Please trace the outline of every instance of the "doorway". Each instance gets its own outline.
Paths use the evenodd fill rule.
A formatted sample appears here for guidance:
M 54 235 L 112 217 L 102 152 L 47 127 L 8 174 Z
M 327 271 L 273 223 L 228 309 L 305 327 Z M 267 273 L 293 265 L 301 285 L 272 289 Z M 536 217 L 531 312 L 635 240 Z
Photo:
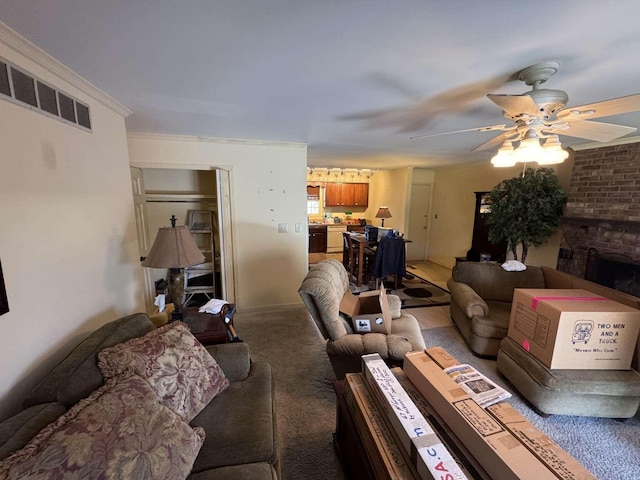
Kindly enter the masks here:
M 412 184 L 410 202 L 408 231 L 407 235 L 411 242 L 406 244 L 407 251 L 406 253 L 408 261 L 421 261 L 426 260 L 428 253 L 429 213 L 430 209 L 431 191 L 432 186 L 429 184 Z
M 230 238 L 230 201 L 228 172 L 215 169 L 131 168 L 136 213 L 136 219 L 141 257 L 145 257 L 153 242 L 159 227 L 168 225 L 172 215 L 176 216 L 178 225 L 190 225 L 195 212 L 210 212 L 211 233 L 203 236 L 200 230 L 192 230 L 192 235 L 203 252 L 210 268 L 207 268 L 207 278 L 198 278 L 197 272 L 191 277 L 194 282 L 202 281 L 210 286 L 206 294 L 190 298 L 192 304 L 203 303 L 210 298 L 220 298 L 234 304 L 234 293 L 232 269 L 230 265 L 232 256 Z M 152 305 L 156 294 L 156 284 L 166 278 L 166 269 L 144 269 L 145 302 L 147 306 Z

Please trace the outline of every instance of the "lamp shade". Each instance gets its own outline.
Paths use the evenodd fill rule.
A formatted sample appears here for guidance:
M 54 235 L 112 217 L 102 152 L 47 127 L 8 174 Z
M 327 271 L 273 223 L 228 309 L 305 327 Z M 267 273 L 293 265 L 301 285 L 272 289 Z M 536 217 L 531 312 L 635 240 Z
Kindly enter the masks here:
M 387 206 L 380 206 L 375 218 L 391 218 L 392 216 Z
M 202 263 L 205 261 L 205 257 L 199 249 L 194 240 L 190 232 L 186 226 L 179 226 L 175 227 L 163 227 L 159 228 L 156 238 L 146 258 L 142 263 L 142 266 L 154 268 L 182 268 Z

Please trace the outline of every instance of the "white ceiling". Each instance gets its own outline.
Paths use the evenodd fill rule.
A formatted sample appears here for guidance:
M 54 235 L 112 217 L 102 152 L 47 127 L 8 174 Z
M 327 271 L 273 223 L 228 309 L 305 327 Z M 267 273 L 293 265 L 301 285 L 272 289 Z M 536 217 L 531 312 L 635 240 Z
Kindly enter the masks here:
M 502 79 L 529 65 L 547 60 L 559 60 L 561 69 L 543 86 L 567 91 L 570 107 L 640 92 L 640 3 L 636 0 L 523 1 L 515 0 L 460 1 L 396 0 L 127 0 L 3 0 L 0 4 L 1 20 L 135 112 L 126 122 L 128 131 L 308 143 L 309 166 L 387 168 L 411 165 L 428 167 L 489 159 L 494 152 L 470 152 L 497 132 L 473 132 L 414 140 L 410 136 L 506 123 L 499 108 L 484 96 L 488 93 L 522 93 L 530 88 L 517 80 L 503 84 Z M 341 116 L 390 108 L 392 114 L 377 128 L 368 128 L 365 120 L 345 120 Z M 420 100 L 431 121 L 413 132 L 400 131 Z M 640 114 L 627 114 L 598 120 L 640 128 Z M 585 142 L 567 137 L 560 137 L 565 147 Z

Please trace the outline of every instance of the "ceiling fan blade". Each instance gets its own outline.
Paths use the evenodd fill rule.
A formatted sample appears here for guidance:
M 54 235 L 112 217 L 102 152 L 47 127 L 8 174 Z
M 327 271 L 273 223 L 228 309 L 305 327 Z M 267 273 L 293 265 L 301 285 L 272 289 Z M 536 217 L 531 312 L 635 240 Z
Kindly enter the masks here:
M 421 135 L 410 137 L 411 140 L 416 139 L 423 138 L 427 138 L 445 135 L 468 132 L 480 132 L 498 130 L 506 130 L 511 128 L 504 125 L 496 125 L 492 126 L 465 129 L 438 133 Z
M 514 95 L 492 94 L 488 94 L 487 97 L 491 100 L 510 116 L 518 116 L 522 114 L 527 114 L 541 119 L 541 114 L 535 102 L 528 95 Z
M 579 120 L 574 120 L 565 125 L 559 126 L 556 128 L 551 127 L 542 129 L 543 131 L 563 135 L 592 140 L 599 142 L 606 142 L 614 140 L 637 130 L 637 128 L 612 124 Z
M 559 119 L 564 119 L 568 116 L 575 115 L 582 113 L 584 118 L 592 119 L 597 118 L 633 112 L 640 111 L 640 93 L 636 94 L 600 102 L 573 107 L 568 107 L 563 109 L 556 114 Z M 594 113 L 585 113 L 593 110 Z
M 517 135 L 516 127 L 513 127 L 513 129 L 508 130 L 477 147 L 472 151 L 477 151 L 488 150 L 492 149 L 502 144 L 506 140 L 513 136 Z

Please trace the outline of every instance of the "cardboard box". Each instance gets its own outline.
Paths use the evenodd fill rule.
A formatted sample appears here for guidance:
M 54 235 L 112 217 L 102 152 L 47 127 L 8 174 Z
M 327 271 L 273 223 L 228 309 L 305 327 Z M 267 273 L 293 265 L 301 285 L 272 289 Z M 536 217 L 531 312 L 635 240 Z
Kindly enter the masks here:
M 340 312 L 347 314 L 352 318 L 354 333 L 372 333 L 370 332 L 389 334 L 391 333 L 391 315 L 386 294 L 385 288 L 379 290 L 363 292 L 356 296 L 348 292 L 345 293 L 339 307 Z
M 508 336 L 550 369 L 601 369 L 626 370 L 630 368 L 640 327 L 640 311 L 588 291 L 577 289 L 515 289 L 508 332 Z
M 573 480 L 595 480 L 594 476 L 589 472 L 576 460 L 551 439 L 534 426 L 515 409 L 505 402 L 501 402 L 487 407 L 486 410 L 518 440 L 527 448 L 549 469 L 560 479 Z M 443 369 L 460 363 L 442 347 L 434 347 L 426 350 L 427 354 Z
M 446 478 L 450 480 L 468 479 L 448 450 L 401 386 L 396 378 L 378 354 L 371 354 L 362 356 L 363 366 L 363 375 L 372 394 L 381 410 L 385 413 L 385 417 L 404 449 L 411 459 L 420 477 L 425 480 Z
M 397 443 L 372 397 L 361 374 L 345 374 L 345 399 L 351 413 L 366 454 L 378 479 L 398 480 L 403 479 L 412 480 L 419 477 L 413 466 L 405 460 L 402 451 L 402 446 Z
M 467 448 L 491 478 L 503 480 L 522 480 L 526 479 L 547 480 L 558 480 L 557 476 L 536 458 L 532 452 L 528 449 L 491 415 L 476 403 L 424 352 L 410 352 L 405 357 L 403 369 L 406 375 L 455 434 L 459 438 L 463 440 Z

